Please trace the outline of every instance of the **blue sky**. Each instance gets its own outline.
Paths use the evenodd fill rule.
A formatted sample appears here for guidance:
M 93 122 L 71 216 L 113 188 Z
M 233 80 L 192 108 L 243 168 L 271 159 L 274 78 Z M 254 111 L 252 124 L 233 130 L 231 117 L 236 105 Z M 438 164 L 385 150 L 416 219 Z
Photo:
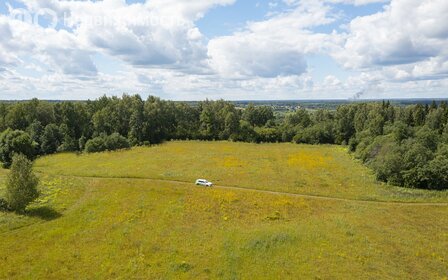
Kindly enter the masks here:
M 287 0 L 248 1 L 238 0 L 125 0 L 82 1 L 52 0 L 41 1 L 23 0 L 0 2 L 0 99 L 26 99 L 35 97 L 47 99 L 87 99 L 105 95 L 119 95 L 123 93 L 138 93 L 145 97 L 150 94 L 175 100 L 228 99 L 315 99 L 352 98 L 356 92 L 363 92 L 362 98 L 448 97 L 448 52 L 445 46 L 448 41 L 448 28 L 445 17 L 448 12 L 448 2 L 443 0 Z M 52 27 L 53 19 L 58 22 Z

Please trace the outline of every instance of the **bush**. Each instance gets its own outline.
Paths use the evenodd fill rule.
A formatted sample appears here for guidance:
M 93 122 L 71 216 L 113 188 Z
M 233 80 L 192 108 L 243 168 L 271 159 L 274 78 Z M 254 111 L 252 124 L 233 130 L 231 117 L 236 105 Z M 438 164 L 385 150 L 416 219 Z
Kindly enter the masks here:
M 11 210 L 9 208 L 8 202 L 5 199 L 1 198 L 0 199 L 0 211 L 7 211 Z
M 117 133 L 115 133 L 107 137 L 106 138 L 106 144 L 107 150 L 112 150 L 125 149 L 130 148 L 130 144 L 127 138 L 124 137 Z
M 24 155 L 30 160 L 34 159 L 37 144 L 33 142 L 29 134 L 23 131 L 7 129 L 2 133 L 0 135 L 0 159 L 4 168 L 8 168 L 11 166 L 12 160 L 14 154 L 19 153 Z
M 274 143 L 278 141 L 280 137 L 277 129 L 276 128 L 260 127 L 256 127 L 255 130 L 258 136 L 258 141 L 256 142 L 273 143 Z
M 294 140 L 296 143 L 313 144 L 333 144 L 335 141 L 332 128 L 330 123 L 320 123 L 313 126 L 308 127 L 301 130 L 295 135 Z
M 103 134 L 98 137 L 92 139 L 88 141 L 85 146 L 85 152 L 89 153 L 93 153 L 106 151 L 110 151 L 130 148 L 130 144 L 128 140 L 124 137 L 117 133 L 108 136 Z
M 85 152 L 90 153 L 100 152 L 103 151 L 107 150 L 106 146 L 105 145 L 105 140 L 106 136 L 99 136 L 87 141 L 85 145 Z
M 13 156 L 13 161 L 11 166 L 11 170 L 7 177 L 6 188 L 7 193 L 6 198 L 8 205 L 11 209 L 17 212 L 23 212 L 29 203 L 30 203 L 37 198 L 39 194 L 37 189 L 38 183 L 38 179 L 34 174 L 32 170 L 32 162 L 25 156 L 21 154 L 17 154 Z

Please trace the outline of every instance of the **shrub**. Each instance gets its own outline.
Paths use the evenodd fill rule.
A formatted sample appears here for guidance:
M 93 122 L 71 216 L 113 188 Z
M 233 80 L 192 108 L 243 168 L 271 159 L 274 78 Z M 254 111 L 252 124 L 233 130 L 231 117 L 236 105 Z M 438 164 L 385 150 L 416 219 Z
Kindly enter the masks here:
M 107 137 L 106 138 L 106 144 L 107 150 L 112 150 L 125 149 L 130 148 L 130 144 L 127 138 L 124 137 L 117 133 L 115 133 Z
M 129 148 L 130 144 L 128 140 L 124 137 L 117 133 L 115 133 L 108 136 L 103 134 L 88 141 L 85 146 L 85 151 L 88 153 L 93 153 L 105 151 L 110 151 Z
M 331 123 L 320 123 L 313 126 L 308 127 L 301 130 L 295 135 L 294 140 L 296 143 L 317 144 L 333 144 L 335 141 L 331 125 Z
M 11 166 L 12 160 L 14 154 L 19 153 L 25 155 L 29 160 L 34 159 L 36 147 L 36 143 L 34 143 L 28 133 L 24 132 L 25 131 L 7 129 L 7 130 L 0 134 L 0 159 L 4 168 L 8 168 Z
M 13 161 L 11 166 L 11 170 L 7 177 L 6 188 L 7 193 L 6 198 L 8 205 L 11 209 L 17 212 L 23 212 L 29 203 L 30 203 L 37 198 L 39 194 L 37 188 L 38 182 L 38 178 L 34 174 L 32 170 L 32 162 L 25 156 L 21 154 L 17 154 L 13 156 Z
M 9 207 L 8 203 L 5 199 L 1 198 L 0 199 L 0 211 L 6 211 L 10 210 Z
M 79 151 L 80 149 L 81 151 L 85 149 L 85 147 L 87 140 L 85 136 L 83 136 L 79 139 L 78 144 Z
M 100 137 L 96 137 L 87 141 L 85 145 L 85 152 L 90 153 L 100 152 L 103 151 L 107 150 L 106 146 L 105 145 L 105 140 L 106 136 L 98 136 Z
M 256 127 L 255 130 L 258 136 L 258 141 L 256 142 L 273 143 L 274 143 L 278 141 L 280 137 L 277 129 L 276 128 L 260 127 Z

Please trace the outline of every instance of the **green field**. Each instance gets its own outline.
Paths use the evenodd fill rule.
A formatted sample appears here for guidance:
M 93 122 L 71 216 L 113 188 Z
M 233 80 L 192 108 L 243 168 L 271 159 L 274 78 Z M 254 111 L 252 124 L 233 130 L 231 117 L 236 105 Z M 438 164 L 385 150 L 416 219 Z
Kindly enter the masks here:
M 343 148 L 332 146 L 313 146 L 286 144 L 246 144 L 222 142 L 172 142 L 159 146 L 107 153 L 86 155 L 62 154 L 41 158 L 34 167 L 39 173 L 43 195 L 30 207 L 28 216 L 0 213 L 0 279 L 63 279 L 67 278 L 94 279 L 384 279 L 445 279 L 448 275 L 448 203 L 448 193 L 395 188 L 377 183 L 367 168 L 352 159 Z M 217 183 L 217 188 L 205 189 L 191 183 L 200 176 Z M 0 171 L 1 190 L 6 171 Z
M 412 190 L 384 185 L 376 181 L 370 170 L 351 158 L 345 149 L 339 146 L 319 146 L 288 144 L 265 144 L 259 145 L 244 143 L 218 142 L 172 142 L 150 148 L 137 148 L 127 151 L 82 155 L 70 154 L 60 154 L 46 157 L 37 161 L 36 170 L 44 174 L 108 178 L 130 178 L 171 180 L 192 183 L 198 178 L 204 177 L 219 185 L 302 194 L 351 199 L 387 201 L 448 202 L 448 192 Z

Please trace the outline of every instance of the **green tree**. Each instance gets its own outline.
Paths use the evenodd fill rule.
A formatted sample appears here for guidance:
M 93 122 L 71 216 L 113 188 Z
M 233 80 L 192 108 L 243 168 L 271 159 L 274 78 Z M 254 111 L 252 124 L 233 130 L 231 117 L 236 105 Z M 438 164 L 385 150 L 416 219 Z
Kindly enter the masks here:
M 13 161 L 11 166 L 11 170 L 7 177 L 6 188 L 6 201 L 8 202 L 8 206 L 13 210 L 19 212 L 24 212 L 25 208 L 34 200 L 40 195 L 37 189 L 38 183 L 38 178 L 34 174 L 32 170 L 32 162 L 25 156 L 21 154 L 17 154 L 13 156 Z
M 175 132 L 175 139 L 183 139 L 181 140 L 190 139 L 197 139 L 199 136 L 199 128 L 200 124 L 199 119 L 200 113 L 199 108 L 191 106 L 185 103 L 175 103 L 175 116 L 176 122 L 175 120 L 176 125 Z
M 144 113 L 145 121 L 143 127 L 144 137 L 145 141 L 149 141 L 149 143 L 153 144 L 157 144 L 162 142 L 166 140 L 170 140 L 174 135 L 175 130 L 176 126 L 174 105 L 172 103 L 164 101 L 160 99 L 150 95 L 145 103 L 144 109 Z
M 421 144 L 425 147 L 432 151 L 436 151 L 439 141 L 440 135 L 435 131 L 426 126 L 422 126 L 416 133 L 415 140 Z
M 402 174 L 404 182 L 404 186 L 409 187 L 419 188 L 423 188 L 423 189 L 428 187 L 429 175 L 426 168 L 429 161 L 433 159 L 434 155 L 432 151 L 427 147 L 421 143 L 414 141 L 409 141 L 404 147 L 405 154 L 404 152 L 402 159 Z
M 429 189 L 448 189 L 448 145 L 446 144 L 440 146 L 436 153 L 435 157 L 428 165 L 429 180 L 428 185 Z
M 336 117 L 337 122 L 336 123 L 336 142 L 340 144 L 348 144 L 350 140 L 354 135 L 356 131 L 355 128 L 354 123 L 355 111 L 354 107 L 348 106 L 341 106 L 337 108 Z
M 141 99 L 140 96 L 135 96 L 132 103 L 131 114 L 129 122 L 129 126 L 130 128 L 128 137 L 132 145 L 138 145 L 142 143 L 144 139 L 143 129 L 144 117 L 144 103 Z
M 55 121 L 53 107 L 50 103 L 35 99 L 25 102 L 20 102 L 13 105 L 8 112 L 6 116 L 6 120 L 8 127 L 14 129 L 25 130 L 29 125 L 35 121 L 39 121 L 44 126 Z
M 6 118 L 7 113 L 8 115 L 8 106 L 4 103 L 0 103 L 0 131 L 4 131 L 7 127 Z
M 40 153 L 40 143 L 44 128 L 41 123 L 42 122 L 35 120 L 37 121 L 32 122 L 30 126 L 26 129 L 26 131 L 30 136 L 33 142 L 34 142 L 37 144 L 36 153 Z
M 402 186 L 404 184 L 402 175 L 403 165 L 403 150 L 394 140 L 387 136 L 384 136 L 379 138 L 375 141 L 378 145 L 374 147 L 371 151 L 376 153 L 369 164 L 371 168 L 372 167 L 376 174 L 377 179 L 391 184 L 396 185 Z
M 385 119 L 381 112 L 375 109 L 371 110 L 369 114 L 367 128 L 371 131 L 372 135 L 377 136 L 383 135 L 384 131 Z
M 0 159 L 4 168 L 9 168 L 12 162 L 13 154 L 20 153 L 24 155 L 29 159 L 34 159 L 36 150 L 36 143 L 33 142 L 30 136 L 26 132 L 18 130 L 13 130 L 9 128 L 0 134 Z
M 223 132 L 223 138 L 228 139 L 233 136 L 234 138 L 239 131 L 239 125 L 240 119 L 236 111 L 231 111 L 229 112 L 228 112 L 225 118 L 225 128 Z
M 288 114 L 285 119 L 286 124 L 288 128 L 299 126 L 300 128 L 304 128 L 309 127 L 312 123 L 311 117 L 309 113 L 309 112 L 304 109 L 300 109 L 291 114 Z
M 258 138 L 258 136 L 253 127 L 251 124 L 244 120 L 241 120 L 240 123 L 240 131 L 237 136 L 233 139 L 230 139 L 234 141 L 249 142 L 257 142 Z
M 215 109 L 213 105 L 213 102 L 209 101 L 204 101 L 206 102 L 201 103 L 200 124 L 200 133 L 203 138 L 208 140 L 212 140 L 218 138 L 218 136 L 219 132 L 220 132 Z
M 411 137 L 413 134 L 411 127 L 407 126 L 404 122 L 398 121 L 397 121 L 392 128 L 392 133 L 394 138 L 397 143 L 401 143 L 402 141 L 407 139 Z
M 422 126 L 425 122 L 426 115 L 426 111 L 423 105 L 419 104 L 415 106 L 412 112 L 413 120 L 415 125 L 418 126 Z
M 42 135 L 41 142 L 41 152 L 44 154 L 51 154 L 56 152 L 61 144 L 63 140 L 63 136 L 60 131 L 59 127 L 55 124 L 50 124 L 46 126 Z
M 61 144 L 57 149 L 58 152 L 66 152 L 77 151 L 79 147 L 78 143 L 72 135 L 74 134 L 67 125 L 68 124 L 63 123 L 60 127 L 59 130 L 62 137 L 62 141 Z
M 274 119 L 274 114 L 272 108 L 268 106 L 261 106 L 257 107 L 252 104 L 249 104 L 243 113 L 243 119 L 249 123 L 253 126 L 257 126 L 260 127 L 266 125 L 266 123 L 270 120 Z

